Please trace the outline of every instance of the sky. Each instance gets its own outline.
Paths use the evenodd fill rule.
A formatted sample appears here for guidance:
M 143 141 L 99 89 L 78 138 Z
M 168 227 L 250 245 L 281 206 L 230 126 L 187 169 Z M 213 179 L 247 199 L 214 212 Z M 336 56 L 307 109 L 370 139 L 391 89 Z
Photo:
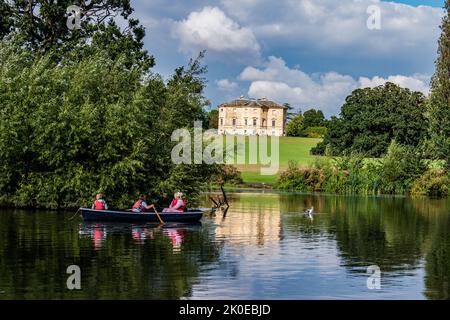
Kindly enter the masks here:
M 145 48 L 157 59 L 153 71 L 168 79 L 176 67 L 187 64 L 190 58 L 195 58 L 201 50 L 206 50 L 206 57 L 203 62 L 208 68 L 205 96 L 210 100 L 212 108 L 243 95 L 249 98 L 267 98 L 280 103 L 290 103 L 297 112 L 315 108 L 323 110 L 326 116 L 338 115 L 346 96 L 357 88 L 378 86 L 390 81 L 407 88 L 428 94 L 430 80 L 434 70 L 441 21 L 444 14 L 442 0 L 401 0 L 391 1 L 369 0 L 197 0 L 131 0 L 135 10 L 133 17 L 138 18 L 146 28 Z

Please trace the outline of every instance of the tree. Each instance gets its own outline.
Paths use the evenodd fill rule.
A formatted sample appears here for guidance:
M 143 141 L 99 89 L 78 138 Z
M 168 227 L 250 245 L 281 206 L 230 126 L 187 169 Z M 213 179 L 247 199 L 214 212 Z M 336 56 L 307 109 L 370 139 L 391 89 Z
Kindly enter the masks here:
M 389 82 L 384 85 L 374 88 L 356 89 L 346 100 L 341 109 L 340 117 L 332 117 L 328 124 L 328 131 L 322 143 L 311 151 L 316 154 L 322 153 L 328 145 L 334 154 L 338 155 L 353 151 L 363 153 L 370 157 L 379 157 L 386 153 L 388 147 L 392 140 L 402 145 L 419 146 L 425 138 L 427 123 L 424 115 L 425 111 L 425 96 L 419 92 L 413 92 Z
M 5 36 L 11 32 L 13 23 L 11 19 L 12 13 L 11 7 L 9 5 L 5 0 L 0 0 L 0 39 L 1 39 Z
M 8 41 L 1 41 L 0 47 L 0 151 L 0 202 L 20 206 L 47 207 L 54 208 L 88 205 L 96 191 L 106 193 L 113 207 L 127 207 L 138 192 L 147 193 L 152 201 L 178 190 L 183 190 L 192 198 L 205 188 L 218 167 L 211 165 L 176 165 L 171 160 L 171 151 L 175 143 L 170 140 L 173 130 L 181 128 L 192 128 L 194 121 L 203 115 L 203 107 L 206 100 L 202 95 L 204 84 L 200 60 L 194 60 L 186 67 L 179 67 L 167 84 L 159 76 L 143 77 L 144 71 L 139 66 L 129 69 L 123 67 L 127 57 L 118 55 L 114 60 L 106 50 L 98 49 L 96 53 L 77 61 L 67 61 L 67 56 L 58 63 L 53 61 L 51 52 L 39 57 L 31 51 Z
M 218 123 L 219 113 L 217 109 L 215 109 L 208 112 L 207 117 L 207 125 L 208 129 L 218 129 Z
M 431 158 L 443 159 L 447 160 L 447 166 L 450 167 L 450 0 L 447 0 L 444 7 L 447 13 L 444 17 L 441 25 L 442 33 L 439 41 L 438 52 L 438 56 L 436 62 L 436 70 L 431 83 L 431 92 L 428 105 L 429 133 L 430 137 L 428 143 L 429 151 Z
M 295 113 L 291 111 L 294 109 L 289 103 L 284 103 L 283 106 L 287 108 L 287 111 L 286 118 L 288 121 L 292 119 L 295 115 Z M 298 112 L 301 113 L 301 111 Z
M 325 126 L 325 118 L 323 113 L 321 110 L 311 109 L 306 111 L 305 111 L 303 115 L 304 119 L 303 126 L 306 129 L 310 127 L 321 127 Z
M 62 0 L 58 1 L 38 0 L 0 0 L 0 40 L 9 35 L 14 36 L 21 45 L 28 48 L 37 53 L 53 53 L 52 59 L 58 60 L 65 54 L 71 54 L 73 59 L 83 57 L 91 53 L 93 48 L 102 48 L 107 49 L 113 59 L 119 55 L 125 53 L 124 65 L 130 66 L 137 63 L 147 69 L 154 65 L 154 58 L 143 49 L 143 39 L 146 32 L 137 19 L 131 19 L 130 16 L 133 11 L 129 0 Z M 81 28 L 72 30 L 67 27 L 68 15 L 66 11 L 70 5 L 78 5 L 81 10 Z M 124 30 L 120 29 L 112 18 L 119 16 L 127 21 L 128 25 Z
M 299 113 L 292 117 L 288 124 L 287 123 L 286 132 L 287 136 L 298 137 L 302 136 L 304 127 L 303 126 L 304 118 L 300 111 Z

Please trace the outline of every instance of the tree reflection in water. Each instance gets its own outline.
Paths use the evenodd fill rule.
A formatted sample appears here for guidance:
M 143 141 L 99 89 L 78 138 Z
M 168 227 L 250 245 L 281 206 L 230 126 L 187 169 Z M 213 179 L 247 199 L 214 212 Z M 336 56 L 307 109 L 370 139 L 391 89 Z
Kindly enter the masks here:
M 164 226 L 105 223 L 86 223 L 67 220 L 74 213 L 60 214 L 55 212 L 9 211 L 2 211 L 0 215 L 0 288 L 3 292 L 0 299 L 177 299 L 190 295 L 192 283 L 196 281 L 202 267 L 218 261 L 222 243 L 214 241 L 213 235 L 199 224 L 189 225 Z M 66 286 L 67 275 L 66 270 L 69 265 L 79 265 L 81 270 L 82 289 L 70 291 Z
M 225 298 L 315 298 L 326 297 L 411 298 L 448 299 L 450 270 L 450 200 L 398 197 L 361 197 L 272 193 L 258 194 L 248 193 L 229 193 L 230 210 L 226 216 L 204 217 L 202 224 L 191 225 L 173 224 L 160 225 L 150 224 L 87 223 L 67 220 L 74 214 L 39 211 L 17 211 L 1 210 L 0 215 L 0 299 L 178 299 L 184 297 Z M 382 291 L 376 296 L 365 287 L 366 270 L 369 265 L 379 265 L 382 273 Z M 66 289 L 67 267 L 74 264 L 80 266 L 82 274 L 82 289 L 71 291 Z M 316 214 L 313 221 L 303 218 L 303 209 L 314 206 Z M 210 203 L 205 195 L 204 207 Z

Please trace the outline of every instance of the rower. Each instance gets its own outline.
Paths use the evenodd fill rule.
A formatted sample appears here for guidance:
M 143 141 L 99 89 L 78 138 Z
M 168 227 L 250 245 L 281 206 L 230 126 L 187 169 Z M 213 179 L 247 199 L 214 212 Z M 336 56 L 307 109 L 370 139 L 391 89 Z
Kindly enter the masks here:
M 106 202 L 103 198 L 103 194 L 100 193 L 96 195 L 96 199 L 94 202 L 92 206 L 92 209 L 97 210 L 108 210 L 108 206 Z
M 145 212 L 145 210 L 154 209 L 155 209 L 154 204 L 148 205 L 146 201 L 146 196 L 145 196 L 141 194 L 140 193 L 138 201 L 134 204 L 131 210 L 133 212 L 138 213 Z

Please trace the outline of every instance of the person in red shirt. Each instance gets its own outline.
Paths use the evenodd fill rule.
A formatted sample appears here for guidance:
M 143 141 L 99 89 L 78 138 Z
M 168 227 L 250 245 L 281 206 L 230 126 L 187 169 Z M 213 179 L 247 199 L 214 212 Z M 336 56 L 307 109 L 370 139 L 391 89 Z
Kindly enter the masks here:
M 92 209 L 99 210 L 108 210 L 108 206 L 106 202 L 103 198 L 103 194 L 100 193 L 96 195 L 96 199 L 93 204 L 92 207 Z
M 131 210 L 132 212 L 139 213 L 147 211 L 145 210 L 155 209 L 155 206 L 152 204 L 148 205 L 146 201 L 146 196 L 145 196 L 141 194 L 140 193 L 138 201 L 134 204 Z

